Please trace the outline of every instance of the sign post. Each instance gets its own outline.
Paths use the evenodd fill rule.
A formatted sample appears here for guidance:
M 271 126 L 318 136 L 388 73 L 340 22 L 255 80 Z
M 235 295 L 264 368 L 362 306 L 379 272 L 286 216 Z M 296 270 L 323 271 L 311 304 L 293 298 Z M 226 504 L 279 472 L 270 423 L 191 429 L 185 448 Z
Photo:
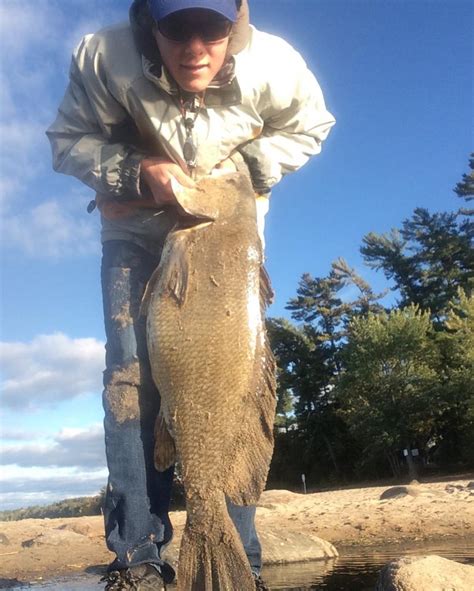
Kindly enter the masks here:
M 305 474 L 302 474 L 301 477 L 303 485 L 303 491 L 305 495 L 307 493 L 306 484 L 306 478 Z

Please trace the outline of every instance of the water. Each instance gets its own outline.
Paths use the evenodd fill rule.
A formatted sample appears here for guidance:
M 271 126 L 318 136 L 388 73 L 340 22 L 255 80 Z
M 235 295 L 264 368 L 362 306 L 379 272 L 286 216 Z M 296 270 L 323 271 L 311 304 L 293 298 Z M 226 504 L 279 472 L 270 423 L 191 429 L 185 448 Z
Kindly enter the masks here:
M 265 569 L 264 574 L 273 591 L 373 591 L 380 571 L 384 565 L 392 560 L 405 556 L 428 554 L 434 554 L 463 563 L 474 564 L 474 538 L 447 542 L 411 544 L 404 544 L 375 548 L 361 547 L 339 548 L 340 558 L 331 561 L 273 566 Z
M 389 561 L 403 556 L 427 554 L 435 554 L 460 562 L 474 564 L 474 538 L 469 539 L 419 544 L 403 544 L 378 548 L 339 548 L 340 558 L 332 560 L 266 567 L 262 574 L 272 591 L 373 591 L 380 570 Z M 100 591 L 102 587 L 98 585 L 98 571 L 93 574 L 82 574 L 69 578 L 56 579 L 45 583 L 36 582 L 29 585 L 24 584 L 9 586 L 7 581 L 0 581 L 0 589 L 12 588 L 16 591 Z M 176 588 L 171 586 L 170 591 Z

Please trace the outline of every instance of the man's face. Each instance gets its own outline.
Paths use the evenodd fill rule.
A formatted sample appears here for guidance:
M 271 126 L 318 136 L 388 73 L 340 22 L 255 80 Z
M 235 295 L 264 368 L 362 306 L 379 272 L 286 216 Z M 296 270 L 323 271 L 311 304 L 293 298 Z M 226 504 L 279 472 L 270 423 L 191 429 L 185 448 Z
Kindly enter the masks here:
M 190 9 L 178 12 L 159 23 L 155 35 L 159 50 L 163 61 L 175 80 L 182 89 L 189 92 L 203 92 L 221 68 L 225 62 L 230 30 L 230 23 L 212 11 L 197 9 Z

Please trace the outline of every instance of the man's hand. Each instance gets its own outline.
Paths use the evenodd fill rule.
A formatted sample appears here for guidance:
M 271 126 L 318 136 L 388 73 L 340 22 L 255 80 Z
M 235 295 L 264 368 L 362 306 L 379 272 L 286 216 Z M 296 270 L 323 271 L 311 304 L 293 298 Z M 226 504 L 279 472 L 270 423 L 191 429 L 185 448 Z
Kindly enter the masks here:
M 168 205 L 175 205 L 177 201 L 171 186 L 171 178 L 173 177 L 183 186 L 189 188 L 195 188 L 195 183 L 191 177 L 177 164 L 164 158 L 151 157 L 149 158 L 144 158 L 141 163 L 141 178 L 146 183 L 150 190 L 157 205 L 161 206 Z

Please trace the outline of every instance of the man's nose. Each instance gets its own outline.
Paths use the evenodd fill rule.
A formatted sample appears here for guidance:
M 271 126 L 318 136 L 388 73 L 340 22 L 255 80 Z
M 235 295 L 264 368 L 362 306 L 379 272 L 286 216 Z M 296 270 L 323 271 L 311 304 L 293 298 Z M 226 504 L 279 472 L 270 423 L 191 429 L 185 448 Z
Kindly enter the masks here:
M 199 35 L 195 34 L 188 42 L 186 45 L 186 50 L 187 50 L 195 54 L 199 54 L 205 51 L 206 47 L 205 43 Z

